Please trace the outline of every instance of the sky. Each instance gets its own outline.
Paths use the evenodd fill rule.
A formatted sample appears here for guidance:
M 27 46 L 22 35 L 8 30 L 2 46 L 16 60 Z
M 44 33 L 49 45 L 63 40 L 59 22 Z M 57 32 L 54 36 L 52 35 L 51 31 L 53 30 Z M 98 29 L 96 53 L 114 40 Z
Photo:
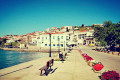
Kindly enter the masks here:
M 119 6 L 120 0 L 0 0 L 0 37 L 2 37 L 5 35 L 21 35 L 37 31 L 42 31 L 48 28 L 56 27 L 60 28 L 62 26 L 81 26 L 82 24 L 86 25 L 99 24 L 103 24 L 104 21 L 111 21 L 114 23 L 116 23 L 120 21 L 120 4 Z

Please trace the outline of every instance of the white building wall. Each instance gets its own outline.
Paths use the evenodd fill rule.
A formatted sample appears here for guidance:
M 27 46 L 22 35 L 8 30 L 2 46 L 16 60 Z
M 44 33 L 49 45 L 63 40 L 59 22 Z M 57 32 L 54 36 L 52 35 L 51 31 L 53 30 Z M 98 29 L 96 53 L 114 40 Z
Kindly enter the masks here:
M 58 33 L 51 34 L 51 47 L 54 48 L 59 48 L 59 44 L 60 44 L 60 48 L 64 48 L 65 47 L 66 48 L 67 47 L 66 44 L 73 43 L 78 44 L 82 44 L 85 42 L 83 41 L 87 39 L 86 38 L 90 37 L 88 36 L 93 36 L 93 31 L 87 31 L 85 32 L 76 32 L 73 34 L 69 35 L 69 33 L 65 33 L 57 34 Z M 37 37 L 32 39 L 32 42 L 36 43 L 34 42 L 36 42 L 38 47 L 49 48 L 50 48 L 50 38 L 49 34 L 44 34 L 37 36 Z M 77 41 L 75 43 L 74 40 L 76 37 Z M 70 35 L 70 39 L 69 41 L 69 37 Z M 59 41 L 58 39 L 59 36 Z
M 10 38 L 10 40 L 5 41 L 8 43 L 14 42 L 16 41 L 12 38 Z
M 51 34 L 51 47 L 54 48 L 58 48 L 60 44 L 60 48 L 64 48 L 65 47 L 66 49 L 67 39 L 66 41 L 67 36 L 69 38 L 68 36 L 70 35 L 64 34 Z M 37 39 L 37 46 L 42 47 L 49 48 L 50 46 L 50 38 L 49 34 L 44 34 L 39 36 L 40 38 L 41 39 Z M 59 39 L 58 40 L 58 38 L 59 38 Z
M 77 44 L 83 44 L 83 43 L 86 38 L 87 32 L 80 32 L 73 34 L 76 35 L 77 39 Z
M 25 48 L 25 44 L 20 44 L 20 48 Z

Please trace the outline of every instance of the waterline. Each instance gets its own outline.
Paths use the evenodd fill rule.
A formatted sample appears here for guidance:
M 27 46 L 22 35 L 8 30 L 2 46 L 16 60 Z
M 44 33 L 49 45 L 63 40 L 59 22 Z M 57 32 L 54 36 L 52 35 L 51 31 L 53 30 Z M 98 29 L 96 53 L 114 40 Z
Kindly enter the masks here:
M 2 69 L 16 65 L 22 63 L 26 62 L 40 58 L 45 57 L 49 57 L 49 53 L 37 52 L 28 52 L 14 51 L 7 51 L 0 49 L 0 69 Z

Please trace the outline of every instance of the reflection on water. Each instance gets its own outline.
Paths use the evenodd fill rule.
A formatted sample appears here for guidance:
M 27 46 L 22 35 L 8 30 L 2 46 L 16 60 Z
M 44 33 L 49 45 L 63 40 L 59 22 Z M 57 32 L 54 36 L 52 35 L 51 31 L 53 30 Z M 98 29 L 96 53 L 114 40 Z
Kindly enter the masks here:
M 13 51 L 9 51 L 1 50 L 0 48 L 0 69 L 6 68 L 14 65 L 18 65 L 17 64 L 29 61 L 43 57 L 48 57 L 49 55 L 49 53 L 33 52 L 25 52 Z

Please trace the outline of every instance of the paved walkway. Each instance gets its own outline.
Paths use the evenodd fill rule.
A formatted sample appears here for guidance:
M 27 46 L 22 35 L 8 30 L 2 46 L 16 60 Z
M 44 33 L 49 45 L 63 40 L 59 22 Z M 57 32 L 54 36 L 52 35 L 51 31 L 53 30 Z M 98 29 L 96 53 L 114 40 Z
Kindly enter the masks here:
M 79 50 L 71 50 L 73 51 L 69 54 L 67 55 L 69 55 L 64 63 L 63 63 L 59 61 L 55 61 L 55 62 L 52 68 L 54 69 L 47 75 L 49 76 L 40 76 L 40 71 L 38 70 L 42 65 L 39 64 L 43 64 L 48 60 L 43 61 L 45 60 L 41 60 L 41 62 L 38 60 L 33 61 L 28 63 L 26 63 L 22 66 L 26 65 L 27 66 L 26 64 L 30 65 L 34 65 L 32 67 L 18 71 L 4 76 L 0 77 L 0 80 L 100 80 L 98 76 L 101 74 L 97 73 L 94 73 L 92 69 L 92 67 L 88 66 L 88 65 L 78 51 Z M 0 70 L 0 74 L 2 73 Z M 20 66 L 19 64 L 18 67 Z M 14 69 L 16 68 L 15 66 Z M 12 67 L 11 69 L 13 69 Z M 7 73 L 7 70 L 6 71 Z
M 120 56 L 111 54 L 103 53 L 105 52 L 99 52 L 91 49 L 94 47 L 85 46 L 81 46 L 79 47 L 83 52 L 84 53 L 85 53 L 92 57 L 94 59 L 98 61 L 102 62 L 102 63 L 104 66 L 103 70 L 114 70 L 118 72 L 120 75 Z
M 62 63 L 56 62 L 56 65 L 55 63 L 54 68 L 57 67 L 59 68 L 52 74 L 48 75 L 48 80 L 55 80 L 53 79 L 58 80 L 100 80 L 98 76 L 100 75 L 98 73 L 94 73 L 92 69 L 91 71 L 92 68 L 89 66 L 88 65 L 84 60 L 83 58 L 77 50 L 73 50 L 72 53 L 71 55 L 70 53 L 70 57 L 69 55 L 66 61 L 67 62 Z M 45 77 L 43 80 L 46 79 Z

